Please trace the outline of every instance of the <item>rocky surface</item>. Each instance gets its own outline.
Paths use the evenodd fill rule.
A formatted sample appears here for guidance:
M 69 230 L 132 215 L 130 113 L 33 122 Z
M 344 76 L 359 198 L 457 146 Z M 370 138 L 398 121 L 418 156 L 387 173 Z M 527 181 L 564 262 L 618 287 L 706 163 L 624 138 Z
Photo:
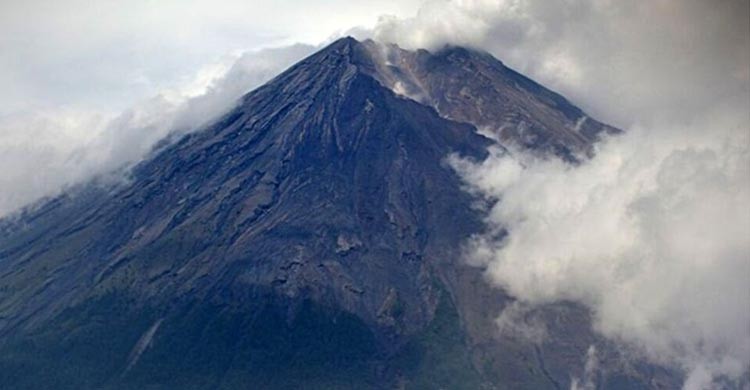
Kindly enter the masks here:
M 396 92 L 433 107 L 444 117 L 474 125 L 483 133 L 507 146 L 548 154 L 552 153 L 569 160 L 577 160 L 591 153 L 591 145 L 603 134 L 618 134 L 620 130 L 602 123 L 591 117 L 562 96 L 547 89 L 508 67 L 487 53 L 461 47 L 447 47 L 433 54 L 425 50 L 408 51 L 395 46 L 366 41 L 364 45 L 376 60 L 375 77 Z
M 491 127 L 501 141 L 573 158 L 588 151 L 598 133 L 617 131 L 591 119 L 562 98 L 508 69 L 488 55 L 454 47 L 435 54 L 403 51 L 383 57 L 382 45 L 345 38 L 304 60 L 243 98 L 239 105 L 203 131 L 193 133 L 161 149 L 133 170 L 128 181 L 113 187 L 89 184 L 4 224 L 0 236 L 0 387 L 21 388 L 451 388 L 568 388 L 573 378 L 582 376 L 588 347 L 598 344 L 604 365 L 597 378 L 609 388 L 655 388 L 674 385 L 673 374 L 656 367 L 628 361 L 594 335 L 586 312 L 572 305 L 557 305 L 533 314 L 543 320 L 550 338 L 538 340 L 498 334 L 495 318 L 512 299 L 483 281 L 481 270 L 462 263 L 460 248 L 466 238 L 482 229 L 481 216 L 444 158 L 451 152 L 481 160 L 493 141 L 477 133 L 475 126 Z

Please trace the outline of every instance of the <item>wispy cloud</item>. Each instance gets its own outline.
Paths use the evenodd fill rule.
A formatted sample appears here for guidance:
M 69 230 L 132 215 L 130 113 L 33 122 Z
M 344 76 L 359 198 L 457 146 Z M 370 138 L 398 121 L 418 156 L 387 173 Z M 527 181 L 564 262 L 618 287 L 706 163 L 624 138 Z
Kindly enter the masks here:
M 145 100 L 117 115 L 107 115 L 96 111 L 61 108 L 15 114 L 0 118 L 0 193 L 0 218 L 42 198 L 57 195 L 68 187 L 127 167 L 144 159 L 156 144 L 171 134 L 180 134 L 198 129 L 230 108 L 241 95 L 268 80 L 290 65 L 314 50 L 311 45 L 292 45 L 287 47 L 247 52 L 224 66 L 210 66 L 182 89 L 167 91 L 153 98 Z

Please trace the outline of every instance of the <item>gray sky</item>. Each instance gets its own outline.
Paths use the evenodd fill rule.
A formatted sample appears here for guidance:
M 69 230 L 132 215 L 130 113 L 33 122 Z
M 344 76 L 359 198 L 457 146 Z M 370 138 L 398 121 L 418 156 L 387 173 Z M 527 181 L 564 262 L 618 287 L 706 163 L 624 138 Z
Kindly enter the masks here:
M 411 14 L 416 11 L 416 1 L 375 0 L 358 2 L 337 0 L 303 1 L 286 0 L 268 1 L 179 1 L 171 0 L 149 1 L 140 0 L 126 1 L 44 0 L 10 1 L 0 2 L 0 107 L 0 116 L 14 112 L 67 105 L 105 111 L 121 110 L 141 99 L 152 96 L 162 89 L 189 84 L 200 69 L 247 50 L 284 45 L 299 42 L 317 44 L 339 31 L 357 25 L 373 25 L 381 13 Z

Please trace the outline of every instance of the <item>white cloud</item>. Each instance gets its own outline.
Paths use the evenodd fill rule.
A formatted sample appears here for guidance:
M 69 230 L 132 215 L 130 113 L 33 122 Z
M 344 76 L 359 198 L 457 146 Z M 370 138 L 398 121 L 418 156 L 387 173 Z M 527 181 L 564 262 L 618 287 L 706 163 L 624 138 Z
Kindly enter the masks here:
M 674 364 L 688 371 L 693 384 L 703 371 L 707 381 L 692 388 L 709 388 L 711 377 L 725 375 L 735 379 L 746 370 L 750 357 L 750 231 L 750 119 L 745 111 L 718 110 L 688 126 L 663 125 L 659 128 L 637 128 L 600 144 L 594 158 L 575 168 L 557 160 L 542 160 L 527 156 L 496 153 L 480 164 L 453 158 L 453 164 L 475 192 L 496 201 L 487 214 L 488 233 L 474 238 L 470 245 L 471 258 L 487 267 L 490 279 L 527 304 L 543 304 L 565 300 L 579 302 L 592 309 L 595 329 L 611 339 L 634 346 L 656 362 Z M 495 238 L 506 228 L 509 234 L 502 239 Z
M 709 106 L 717 99 L 746 94 L 750 84 L 749 4 L 744 0 L 709 2 L 694 0 L 619 1 L 613 0 L 570 0 L 553 2 L 541 0 L 427 0 L 413 18 L 383 17 L 373 31 L 358 31 L 360 36 L 370 36 L 406 47 L 436 49 L 447 43 L 476 47 L 490 52 L 507 64 L 547 86 L 559 91 L 599 118 L 622 127 L 664 116 L 677 119 Z
M 591 344 L 587 350 L 585 363 L 584 364 L 583 378 L 573 378 L 570 388 L 572 390 L 594 390 L 597 388 L 595 379 L 599 368 L 599 362 L 597 354 L 597 348 Z

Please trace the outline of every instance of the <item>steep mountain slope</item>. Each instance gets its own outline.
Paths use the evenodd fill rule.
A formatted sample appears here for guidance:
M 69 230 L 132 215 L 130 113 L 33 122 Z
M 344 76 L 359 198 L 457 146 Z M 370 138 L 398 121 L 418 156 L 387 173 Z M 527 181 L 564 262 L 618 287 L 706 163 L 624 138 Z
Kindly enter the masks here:
M 4 228 L 0 241 L 0 387 L 25 388 L 481 388 L 518 388 L 563 387 L 582 371 L 586 348 L 597 340 L 590 330 L 585 312 L 575 307 L 552 308 L 546 313 L 555 336 L 542 343 L 498 337 L 492 320 L 511 299 L 483 284 L 480 270 L 461 263 L 459 245 L 482 227 L 480 217 L 454 172 L 443 161 L 450 152 L 481 160 L 490 141 L 465 122 L 479 123 L 481 111 L 468 111 L 469 103 L 451 103 L 454 88 L 440 84 L 441 77 L 463 77 L 450 60 L 460 49 L 438 54 L 413 54 L 423 68 L 413 67 L 435 98 L 424 104 L 394 93 L 387 80 L 393 73 L 374 51 L 377 45 L 347 38 L 335 42 L 244 97 L 238 106 L 205 130 L 191 134 L 155 153 L 154 157 L 135 168 L 129 180 L 114 187 L 91 185 L 39 207 Z M 530 119 L 538 109 L 557 119 L 560 105 L 552 93 L 531 84 L 525 86 L 528 96 L 499 109 Z M 647 387 L 655 369 L 614 364 L 612 378 Z M 568 127 L 550 119 L 535 119 L 535 131 L 546 131 L 546 145 L 567 144 Z M 484 56 L 466 51 L 467 70 L 491 62 Z M 503 100 L 512 86 L 482 92 L 487 102 Z M 608 128 L 600 125 L 566 152 L 585 150 L 587 140 Z M 511 85 L 508 80 L 497 78 L 496 85 Z M 445 61 L 444 68 L 425 65 Z
M 445 117 L 457 121 L 470 123 L 490 136 L 499 140 L 505 144 L 545 153 L 553 153 L 572 160 L 591 151 L 591 145 L 602 133 L 615 134 L 620 130 L 604 124 L 591 117 L 560 95 L 549 90 L 509 68 L 489 54 L 460 47 L 447 47 L 434 54 L 425 50 L 407 51 L 393 45 L 382 45 L 369 40 L 364 43 L 378 65 L 375 77 L 393 90 L 433 107 Z

